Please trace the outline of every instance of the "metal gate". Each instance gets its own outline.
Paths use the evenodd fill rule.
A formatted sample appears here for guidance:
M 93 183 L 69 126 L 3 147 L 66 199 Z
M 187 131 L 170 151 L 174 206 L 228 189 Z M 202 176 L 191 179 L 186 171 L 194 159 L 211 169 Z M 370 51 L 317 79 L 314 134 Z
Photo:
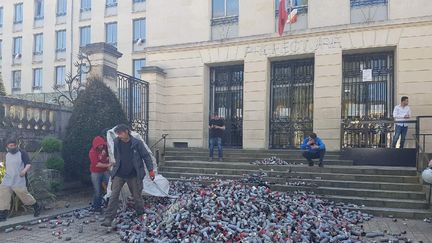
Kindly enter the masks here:
M 223 142 L 224 146 L 240 148 L 242 147 L 243 133 L 242 134 L 243 122 L 243 65 L 237 65 L 235 66 L 228 66 L 211 68 L 210 85 L 210 110 L 209 108 L 210 115 L 216 112 L 224 119 L 226 129 L 224 134 Z
M 360 148 L 390 147 L 393 133 L 393 125 L 391 121 L 392 111 L 394 100 L 394 57 L 393 52 L 384 52 L 380 53 L 376 53 L 345 55 L 343 57 L 342 105 L 342 121 L 341 148 Z
M 270 148 L 298 148 L 305 136 L 313 130 L 313 103 L 314 59 L 304 59 L 300 60 L 294 60 L 272 63 L 271 78 L 271 86 L 270 135 Z
M 149 111 L 149 84 L 146 82 L 129 75 L 120 72 L 119 71 L 117 75 L 118 89 L 118 96 L 119 100 L 133 130 L 137 132 L 147 141 L 148 139 Z

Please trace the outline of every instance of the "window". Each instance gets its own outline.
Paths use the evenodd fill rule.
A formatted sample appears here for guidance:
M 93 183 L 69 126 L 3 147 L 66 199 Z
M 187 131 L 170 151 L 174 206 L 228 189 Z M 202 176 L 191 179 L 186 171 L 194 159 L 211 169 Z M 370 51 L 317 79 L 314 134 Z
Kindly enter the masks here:
M 133 0 L 133 3 L 141 3 L 145 2 L 145 0 Z
M 12 80 L 13 78 L 12 85 L 12 90 L 19 90 L 21 87 L 21 71 L 13 71 L 12 74 Z
M 388 0 L 350 0 L 351 12 L 351 23 L 368 23 L 376 21 L 383 21 L 388 19 Z
M 117 5 L 117 0 L 106 0 L 106 6 L 107 8 L 112 7 L 116 7 Z
M 64 16 L 66 15 L 67 7 L 67 0 L 57 0 L 57 11 L 56 15 L 59 16 Z
M 297 15 L 296 19 L 292 22 L 288 23 L 285 27 L 285 31 L 288 31 L 303 30 L 308 28 L 308 0 L 285 0 L 285 4 L 287 12 L 289 15 L 293 10 L 297 10 Z M 276 20 L 275 22 L 276 26 L 276 30 L 278 29 L 278 25 L 279 7 L 280 0 L 275 0 L 275 14 Z
M 23 3 L 19 3 L 14 5 L 14 24 L 21 24 L 23 20 Z
M 212 5 L 212 17 L 215 18 L 221 18 L 234 16 L 238 16 L 239 14 L 239 0 L 213 0 Z
M 14 47 L 13 51 L 13 55 L 16 57 L 17 55 L 21 55 L 22 51 L 22 37 L 17 37 L 13 39 L 14 44 L 13 49 Z
M 91 11 L 91 0 L 81 0 L 81 12 L 86 12 Z
M 54 83 L 58 86 L 63 86 L 65 83 L 65 68 L 67 67 L 63 66 L 57 66 L 55 72 L 55 77 L 56 83 Z
M 140 72 L 141 68 L 145 66 L 146 62 L 146 60 L 144 59 L 135 59 L 137 60 L 133 60 L 133 71 L 134 77 L 140 79 L 141 77 Z
M 56 52 L 64 52 L 66 49 L 66 30 L 60 30 L 56 32 Z
M 110 44 L 114 46 L 117 46 L 117 22 L 112 22 L 114 23 L 107 23 L 106 26 L 106 43 Z
M 147 39 L 146 38 L 146 20 L 144 19 L 135 19 L 137 20 L 133 20 L 133 34 L 134 42 L 135 42 L 140 39 L 143 40 Z
M 0 29 L 3 25 L 3 20 L 4 12 L 3 9 L 4 11 L 3 7 L 0 7 Z
M 44 4 L 43 0 L 35 0 L 35 14 L 34 19 L 36 20 L 40 20 L 44 18 Z
M 387 4 L 388 0 L 350 0 L 350 3 L 351 7 L 356 7 L 372 5 L 376 5 Z
M 91 43 L 91 27 L 89 26 L 85 26 L 80 28 L 80 47 L 85 47 L 86 45 Z
M 33 89 L 38 89 L 42 88 L 43 77 L 42 74 L 42 68 L 35 68 L 37 69 L 33 69 Z
M 43 52 L 43 34 L 41 33 L 39 34 L 35 34 L 34 37 L 34 50 L 33 54 L 36 55 L 41 55 Z

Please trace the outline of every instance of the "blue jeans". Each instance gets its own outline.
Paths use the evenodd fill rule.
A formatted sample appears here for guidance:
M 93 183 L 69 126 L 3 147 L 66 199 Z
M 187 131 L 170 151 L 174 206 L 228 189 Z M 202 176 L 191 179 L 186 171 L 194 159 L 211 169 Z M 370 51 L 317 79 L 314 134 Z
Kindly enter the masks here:
M 219 158 L 223 158 L 222 142 L 222 138 L 220 137 L 214 137 L 209 139 L 210 147 L 209 145 L 210 152 L 209 157 L 212 158 L 213 158 L 214 150 L 214 146 L 217 145 L 218 149 L 218 156 Z
M 106 183 L 107 186 L 109 179 L 109 172 L 103 172 L 101 173 L 91 173 L 91 178 L 94 190 L 94 195 L 92 207 L 95 209 L 99 210 L 101 208 L 102 204 L 103 195 L 102 188 L 102 183 Z
M 395 148 L 398 140 L 400 136 L 400 148 L 402 148 L 404 147 L 405 139 L 408 129 L 408 127 L 406 126 L 402 126 L 396 125 L 395 130 L 395 134 L 393 138 L 393 142 L 392 147 Z

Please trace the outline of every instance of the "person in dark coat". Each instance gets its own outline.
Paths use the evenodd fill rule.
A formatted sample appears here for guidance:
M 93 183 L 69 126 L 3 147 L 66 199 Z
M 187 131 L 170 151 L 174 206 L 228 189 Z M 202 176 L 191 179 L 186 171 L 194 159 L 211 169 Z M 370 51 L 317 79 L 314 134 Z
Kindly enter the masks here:
M 115 163 L 111 172 L 112 180 L 112 192 L 105 215 L 105 220 L 102 224 L 102 226 L 110 227 L 113 220 L 116 215 L 119 205 L 119 196 L 124 184 L 127 183 L 128 186 L 134 200 L 135 208 L 137 215 L 142 215 L 144 212 L 144 204 L 142 196 L 143 186 L 143 181 L 145 174 L 144 163 L 149 173 L 149 177 L 154 181 L 155 175 L 153 168 L 153 163 L 150 155 L 145 148 L 144 143 L 140 140 L 131 136 L 130 129 L 127 125 L 121 124 L 114 129 L 114 131 L 118 137 L 114 141 L 114 155 Z

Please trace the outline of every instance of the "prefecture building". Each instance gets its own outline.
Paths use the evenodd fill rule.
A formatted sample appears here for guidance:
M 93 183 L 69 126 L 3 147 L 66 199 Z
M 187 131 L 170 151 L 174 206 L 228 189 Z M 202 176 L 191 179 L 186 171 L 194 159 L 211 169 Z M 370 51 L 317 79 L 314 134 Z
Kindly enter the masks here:
M 63 85 L 65 73 L 73 71 L 73 61 L 80 48 L 90 43 L 105 42 L 115 45 L 123 55 L 118 61 L 118 70 L 142 78 L 150 83 L 150 140 L 154 141 L 164 133 L 169 134 L 167 146 L 207 147 L 209 114 L 216 112 L 225 118 L 227 128 L 224 141 L 225 146 L 249 149 L 288 148 L 297 146 L 306 133 L 314 131 L 326 142 L 328 150 L 337 150 L 345 146 L 381 147 L 390 145 L 391 128 L 386 125 L 372 125 L 370 134 L 365 138 L 363 133 L 355 133 L 355 121 L 387 120 L 392 118 L 392 111 L 402 95 L 409 96 L 413 116 L 432 115 L 432 0 L 287 0 L 288 12 L 297 9 L 297 21 L 286 25 L 283 37 L 277 34 L 278 0 L 124 0 L 118 1 L 92 0 L 0 0 L 2 74 L 8 91 L 13 94 L 52 92 L 52 85 Z M 407 146 L 413 146 L 412 139 Z

